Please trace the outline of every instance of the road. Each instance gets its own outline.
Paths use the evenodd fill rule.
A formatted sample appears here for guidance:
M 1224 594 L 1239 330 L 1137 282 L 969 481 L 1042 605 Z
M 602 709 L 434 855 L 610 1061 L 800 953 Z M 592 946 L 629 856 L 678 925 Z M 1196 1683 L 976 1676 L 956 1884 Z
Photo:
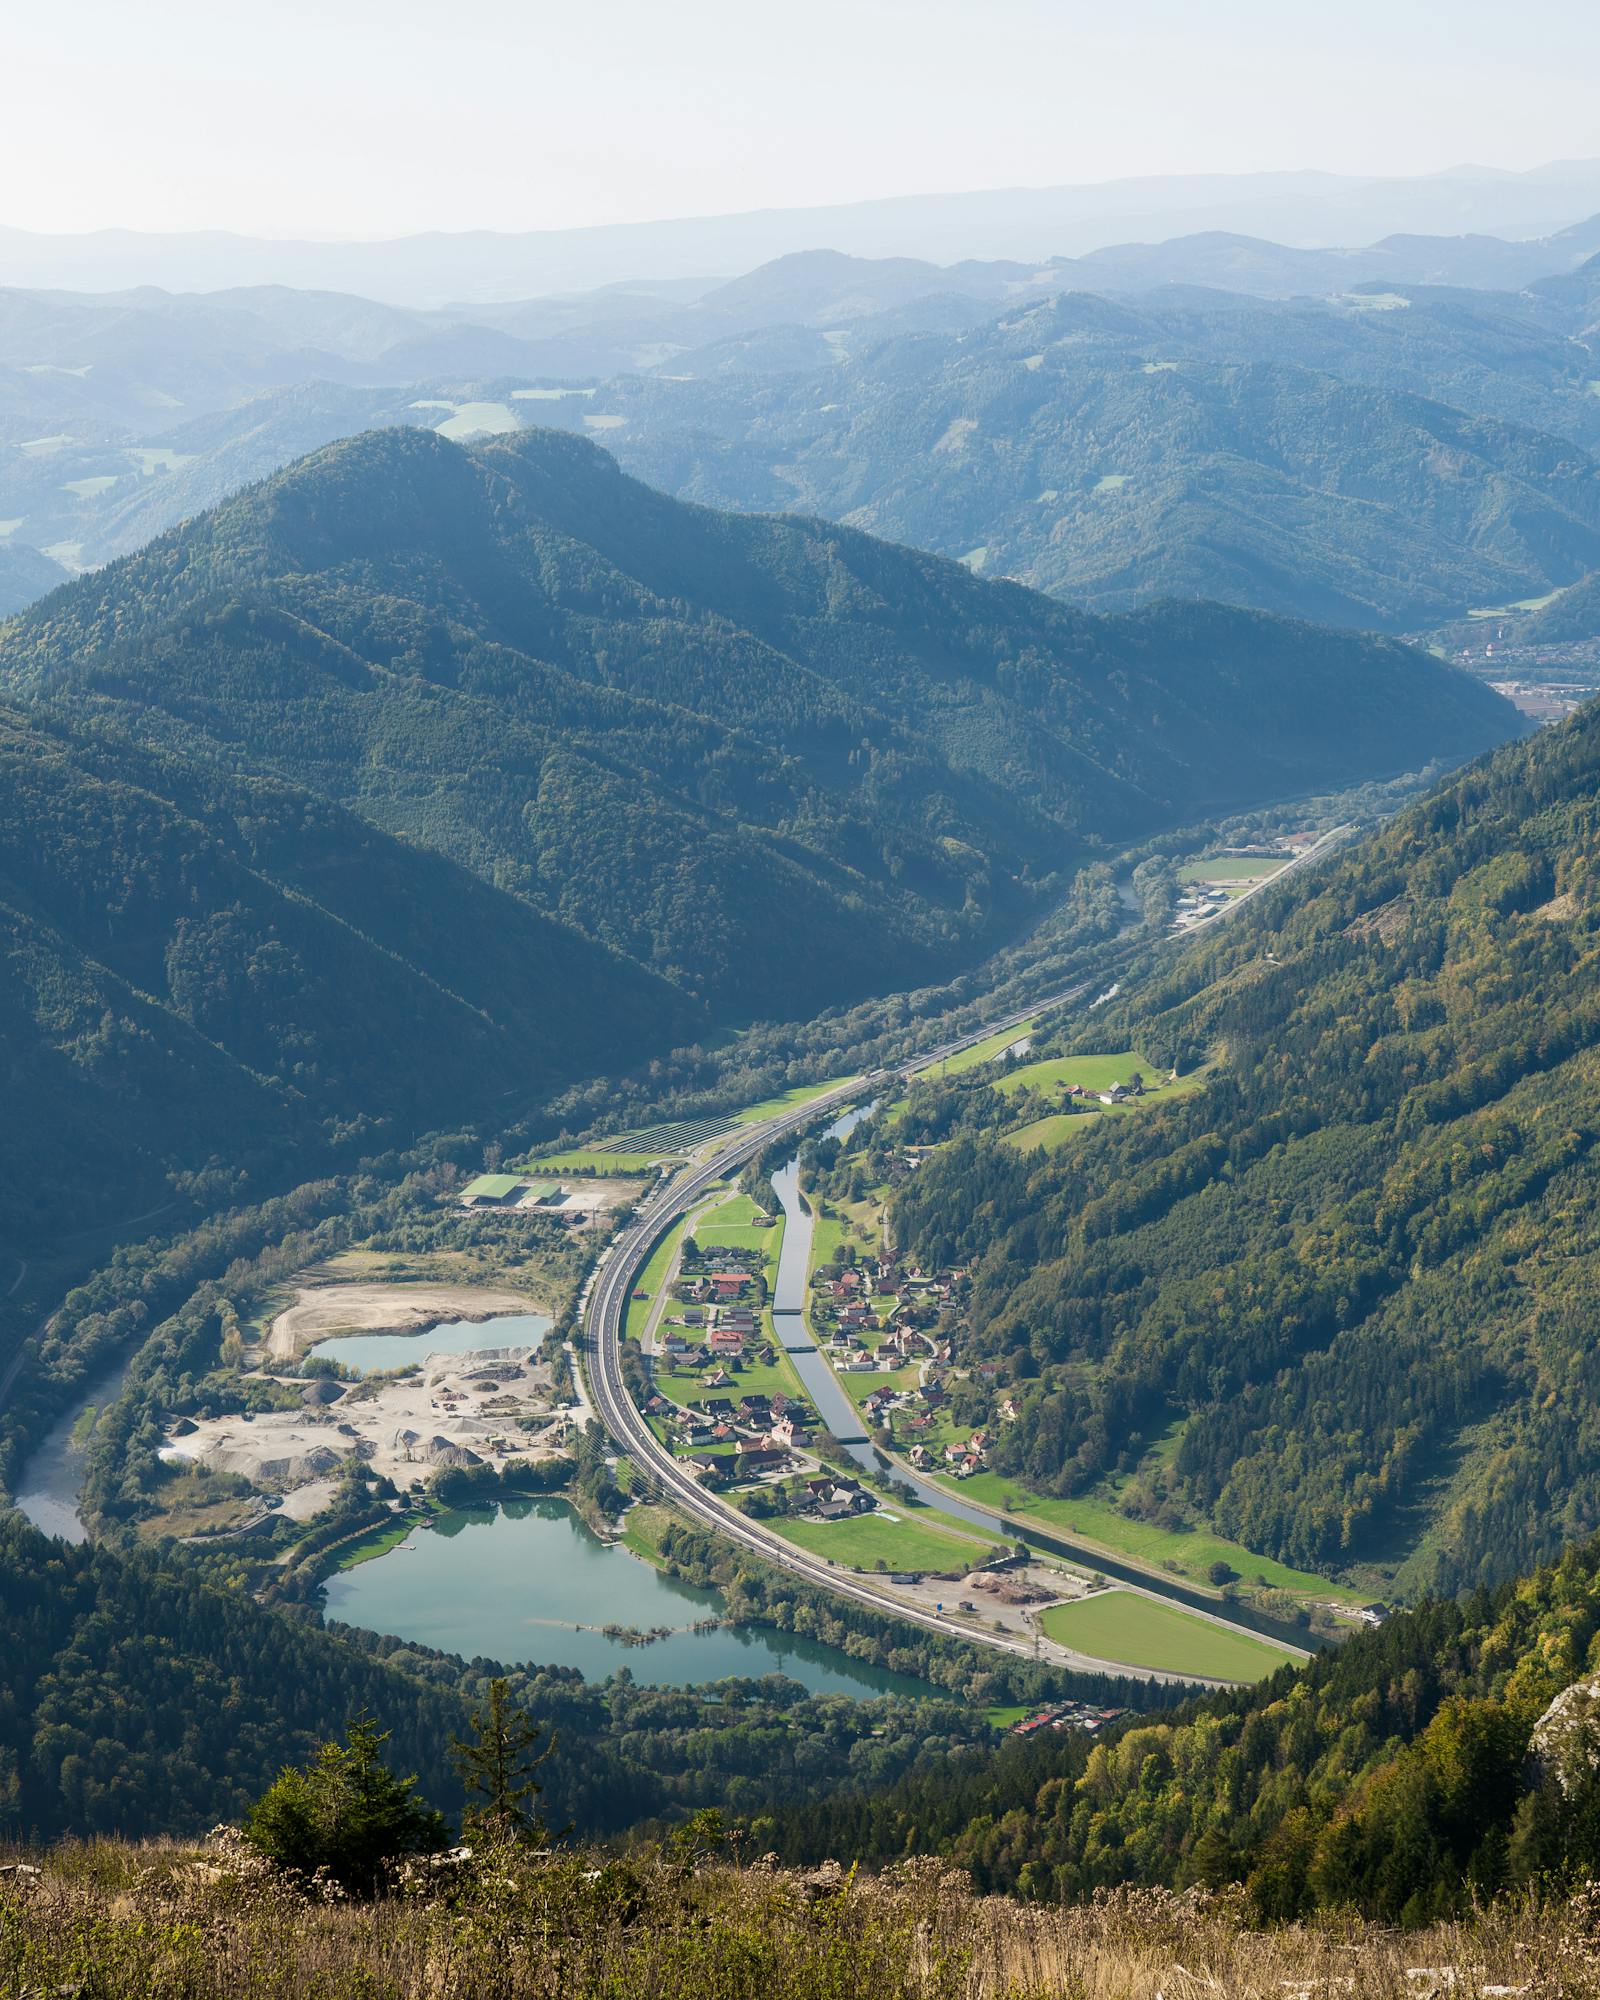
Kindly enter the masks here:
M 938 1614 L 866 1574 L 842 1570 L 788 1542 L 700 1485 L 655 1435 L 628 1393 L 622 1374 L 620 1349 L 627 1307 L 639 1272 L 665 1230 L 719 1181 L 781 1138 L 863 1092 L 877 1077 L 857 1075 L 782 1116 L 743 1128 L 707 1157 L 680 1172 L 649 1195 L 591 1275 L 584 1299 L 584 1354 L 591 1395 L 604 1428 L 644 1474 L 680 1511 L 780 1568 L 880 1612 L 960 1640 L 1074 1669 L 1177 1684 L 1193 1684 L 1199 1677 L 1129 1666 L 1088 1656 L 1055 1644 L 979 1629 L 967 1620 Z M 949 1040 L 896 1067 L 898 1071 L 920 1070 L 1088 990 L 1087 982 L 990 1021 L 969 1035 Z
M 1079 1654 L 1048 1641 L 1032 1643 L 937 1614 L 863 1573 L 843 1571 L 786 1541 L 699 1484 L 655 1435 L 628 1393 L 621 1371 L 621 1335 L 634 1282 L 664 1231 L 715 1184 L 785 1135 L 813 1122 L 820 1112 L 849 1101 L 888 1073 L 850 1078 L 792 1111 L 740 1130 L 721 1146 L 654 1189 L 593 1271 L 584 1293 L 584 1356 L 592 1399 L 604 1427 L 654 1485 L 685 1514 L 784 1570 L 879 1611 L 955 1638 L 1077 1669 L 1172 1683 L 1195 1683 L 1199 1677 L 1142 1669 Z M 1077 999 L 1115 970 L 1115 954 L 1108 954 L 1108 966 L 1092 979 L 991 1019 L 981 1027 L 893 1064 L 893 1073 L 909 1077 L 1058 1005 Z M 1280 883 L 1290 872 L 1322 856 L 1351 828 L 1335 827 L 1266 882 L 1238 897 L 1219 915 L 1170 942 L 1179 942 L 1238 910 L 1257 890 Z M 1216 1611 L 1201 1614 L 1247 1637 L 1261 1638 L 1261 1633 Z

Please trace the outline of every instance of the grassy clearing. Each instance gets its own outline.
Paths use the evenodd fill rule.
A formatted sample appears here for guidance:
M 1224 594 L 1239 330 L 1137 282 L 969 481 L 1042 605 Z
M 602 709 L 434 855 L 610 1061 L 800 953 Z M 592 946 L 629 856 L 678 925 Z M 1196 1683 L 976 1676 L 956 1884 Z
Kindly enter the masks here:
M 635 1555 L 657 1567 L 663 1563 L 661 1544 L 665 1531 L 672 1521 L 671 1510 L 661 1505 L 641 1503 L 630 1508 L 625 1517 L 622 1543 Z
M 780 1349 L 773 1364 L 748 1359 L 738 1368 L 725 1370 L 732 1376 L 732 1388 L 707 1392 L 701 1382 L 701 1370 L 690 1373 L 667 1372 L 658 1362 L 653 1378 L 657 1389 L 669 1400 L 683 1407 L 708 1394 L 721 1394 L 736 1400 L 744 1394 L 783 1394 L 786 1398 L 809 1403 L 791 1364 Z
M 777 1223 L 763 1226 L 760 1219 L 766 1213 L 745 1194 L 734 1194 L 699 1218 L 692 1233 L 702 1249 L 733 1248 L 758 1250 L 765 1254 L 781 1242 L 782 1226 Z
M 339 1571 L 349 1570 L 387 1553 L 405 1541 L 418 1524 L 415 1519 L 407 1518 L 375 1529 L 368 1535 L 340 1550 L 336 1566 Z
M 935 1072 L 942 1075 L 957 1074 L 994 1059 L 1019 1040 L 1029 1035 L 1036 1023 L 1030 1020 L 1009 1028 L 1003 1029 L 936 1065 Z
M 902 1514 L 897 1506 L 895 1519 L 876 1513 L 831 1523 L 777 1518 L 765 1524 L 807 1552 L 855 1570 L 872 1571 L 880 1561 L 890 1570 L 965 1571 L 988 1558 L 994 1544 Z
M 827 1082 L 798 1086 L 780 1095 L 766 1099 L 735 1114 L 736 1121 L 740 1124 L 758 1123 L 802 1106 L 827 1093 L 845 1079 L 840 1078 Z
M 830 1355 L 829 1360 L 838 1382 L 859 1410 L 869 1395 L 876 1389 L 883 1387 L 902 1388 L 914 1385 L 917 1379 L 915 1369 L 891 1371 L 842 1371 L 834 1363 Z
M 1108 1090 L 1116 1083 L 1126 1083 L 1135 1070 L 1144 1076 L 1147 1099 L 1162 1099 L 1182 1095 L 1197 1088 L 1203 1077 L 1196 1071 L 1172 1084 L 1166 1081 L 1166 1071 L 1136 1051 L 1128 1051 L 1060 1057 L 1024 1064 L 994 1081 L 993 1088 L 1009 1097 L 1027 1088 L 1047 1093 L 1062 1090 L 1074 1084 L 1091 1093 Z
M 1080 1496 L 1067 1500 L 1036 1495 L 996 1472 L 980 1472 L 958 1485 L 947 1481 L 952 1491 L 986 1506 L 1002 1509 L 1008 1498 L 1016 1503 L 1009 1516 L 1022 1525 L 1030 1521 L 1159 1568 L 1164 1567 L 1206 1587 L 1211 1564 L 1227 1562 L 1247 1584 L 1258 1582 L 1299 1595 L 1327 1596 L 1355 1604 L 1371 1600 L 1313 1574 L 1299 1571 L 1203 1529 L 1169 1530 L 1125 1516 L 1106 1497 Z
M 1040 1624 L 1049 1638 L 1092 1656 L 1123 1664 L 1219 1680 L 1256 1681 L 1294 1657 L 1262 1640 L 1224 1629 L 1205 1620 L 1129 1591 L 1113 1589 L 1074 1603 L 1051 1606 L 1040 1614 Z
M 1052 1152 L 1086 1133 L 1098 1123 L 1098 1114 L 1062 1114 L 1047 1115 L 1003 1136 L 1006 1143 L 1022 1151 L 1042 1150 Z
M 684 1234 L 684 1224 L 681 1219 L 658 1244 L 632 1287 L 624 1325 L 624 1337 L 642 1342 L 655 1302 L 667 1281 L 667 1276 Z
M 632 1153 L 616 1153 L 587 1149 L 576 1150 L 544 1156 L 526 1163 L 519 1171 L 530 1173 L 561 1173 L 591 1171 L 598 1175 L 622 1178 L 653 1176 L 656 1156 Z
M 1035 1711 L 1029 1704 L 1019 1705 L 997 1705 L 989 1707 L 986 1711 L 986 1719 L 991 1727 L 997 1730 L 1006 1730 Z
M 1179 881 L 1188 884 L 1204 882 L 1238 882 L 1245 883 L 1270 877 L 1287 864 L 1288 856 L 1263 857 L 1219 856 L 1184 864 L 1177 871 Z

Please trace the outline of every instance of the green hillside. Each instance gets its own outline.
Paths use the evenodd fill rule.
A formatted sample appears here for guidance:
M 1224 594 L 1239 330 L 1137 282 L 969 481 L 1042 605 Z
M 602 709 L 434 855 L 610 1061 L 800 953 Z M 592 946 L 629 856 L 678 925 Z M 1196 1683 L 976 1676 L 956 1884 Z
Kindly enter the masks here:
M 1196 606 L 1158 608 L 1108 623 L 840 528 L 792 519 L 744 519 L 684 506 L 620 476 L 613 460 L 584 441 L 537 431 L 464 449 L 433 433 L 391 430 L 340 443 L 39 606 L 0 634 L 0 683 L 104 726 L 242 770 L 271 771 L 443 856 L 665 979 L 712 1018 L 797 1015 L 855 994 L 908 984 L 987 945 L 1041 907 L 1073 855 L 1201 810 L 1470 754 L 1515 724 L 1491 693 L 1416 653 Z
M 1552 601 L 1513 624 L 1510 634 L 1515 644 L 1563 644 L 1593 641 L 1600 637 L 1600 570 L 1589 574 L 1559 593 Z
M 276 777 L 248 776 L 129 741 L 107 716 L 94 728 L 65 714 L 0 705 L 0 1035 L 9 1114 L 0 1123 L 0 1240 L 35 1266 L 63 1243 L 155 1212 L 171 1226 L 213 1207 L 459 1120 L 508 1110 L 608 1061 L 630 1040 L 663 1048 L 691 1017 L 673 990 L 466 871 Z
M 930 1089 L 901 1129 L 946 1144 L 898 1193 L 892 1226 L 924 1266 L 970 1265 L 972 1293 L 957 1358 L 993 1366 L 987 1403 L 1014 1400 L 1017 1422 L 1000 1425 L 991 1463 L 1011 1480 L 1051 1496 L 1115 1493 L 1126 1512 L 1168 1526 L 1198 1520 L 1255 1552 L 1389 1594 L 1494 1581 L 1600 1526 L 1600 1443 L 1589 1302 L 1600 1279 L 1595 1138 L 1600 1131 L 1600 903 L 1596 896 L 1600 710 L 1595 707 L 1459 776 L 1337 861 L 1289 880 L 1101 1011 L 1083 1048 L 1138 1047 L 1160 1065 L 1216 1065 L 1199 1089 L 1051 1150 L 1022 1151 L 997 1136 L 1010 1108 L 981 1070 Z M 1066 1051 L 1086 1029 L 1069 1021 L 1033 1046 L 1039 1060 Z
M 1209 1887 L 1244 1881 L 1256 1919 L 1285 1920 L 1321 1907 L 1354 1908 L 1410 1924 L 1457 1914 L 1501 1893 L 1576 1886 L 1600 1863 L 1595 1777 L 1583 1760 L 1582 1718 L 1592 1716 L 1600 1640 L 1600 1545 L 1588 1544 L 1528 1578 L 1455 1602 L 1432 1602 L 1252 1690 L 1204 1699 L 1176 1718 L 1134 1723 L 1096 1744 L 1078 1732 L 1010 1744 L 990 1760 L 912 1776 L 874 1798 L 818 1802 L 781 1820 L 781 1845 L 793 1859 L 843 1853 L 869 1864 L 915 1850 L 941 1852 L 974 1872 L 978 1886 L 1073 1902 L 1120 1882 Z M 1552 1702 L 1579 1681 L 1567 1736 L 1537 1727 Z
M 1433 325 L 1432 338 L 1353 337 L 1346 313 L 1259 306 L 1159 314 L 1069 295 L 958 335 L 888 341 L 827 374 L 672 382 L 629 377 L 601 386 L 583 416 L 617 420 L 606 439 L 631 471 L 687 498 L 754 509 L 794 505 L 964 559 L 985 576 L 1007 576 L 1108 612 L 1169 595 L 1199 596 L 1342 625 L 1399 630 L 1435 625 L 1476 605 L 1514 602 L 1576 579 L 1600 558 L 1600 492 L 1586 350 L 1522 323 Z

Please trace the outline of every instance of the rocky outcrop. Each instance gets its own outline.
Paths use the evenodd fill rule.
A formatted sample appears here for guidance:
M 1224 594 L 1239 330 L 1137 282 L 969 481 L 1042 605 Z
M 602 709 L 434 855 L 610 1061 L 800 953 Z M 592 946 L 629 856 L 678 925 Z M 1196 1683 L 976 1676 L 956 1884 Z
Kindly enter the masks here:
M 1553 1700 L 1535 1725 L 1529 1746 L 1530 1774 L 1535 1784 L 1552 1777 L 1565 1796 L 1570 1796 L 1578 1779 L 1600 1768 L 1600 1675 L 1592 1675 L 1572 1684 Z

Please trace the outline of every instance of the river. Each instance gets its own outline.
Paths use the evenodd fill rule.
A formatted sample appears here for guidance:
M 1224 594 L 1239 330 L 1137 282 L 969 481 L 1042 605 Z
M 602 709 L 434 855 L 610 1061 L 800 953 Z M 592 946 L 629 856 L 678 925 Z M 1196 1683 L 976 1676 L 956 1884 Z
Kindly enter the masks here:
M 889 1474 L 899 1487 L 934 1511 L 982 1530 L 1068 1560 L 1078 1567 L 1159 1596 L 1184 1607 L 1216 1615 L 1222 1608 L 1214 1595 L 1064 1535 L 1017 1524 L 1000 1515 L 968 1503 L 880 1452 L 866 1437 L 859 1414 L 808 1329 L 803 1316 L 815 1217 L 800 1195 L 798 1157 L 773 1174 L 771 1182 L 787 1217 L 773 1301 L 774 1327 L 822 1421 L 863 1469 Z M 1295 1627 L 1235 1602 L 1226 1607 L 1226 1622 L 1301 1647 L 1307 1636 Z M 825 1129 L 824 1137 L 843 1138 L 876 1108 L 875 1103 L 852 1109 Z
M 642 1684 L 685 1685 L 782 1673 L 816 1693 L 929 1695 L 936 1691 L 918 1681 L 858 1662 L 834 1647 L 759 1625 L 694 1631 L 695 1624 L 721 1615 L 718 1595 L 671 1579 L 620 1545 L 608 1546 L 561 1500 L 539 1498 L 450 1513 L 412 1534 L 400 1548 L 334 1576 L 326 1585 L 326 1617 L 466 1656 L 571 1667 L 598 1681 L 626 1666 Z M 640 1646 L 603 1632 L 607 1623 L 639 1630 L 672 1626 L 671 1636 Z
M 120 1397 L 127 1367 L 125 1360 L 95 1379 L 45 1435 L 24 1466 L 14 1503 L 30 1522 L 45 1533 L 77 1545 L 87 1539 L 78 1504 L 83 1474 L 83 1452 L 74 1441 L 74 1431 L 86 1414 L 99 1411 Z

